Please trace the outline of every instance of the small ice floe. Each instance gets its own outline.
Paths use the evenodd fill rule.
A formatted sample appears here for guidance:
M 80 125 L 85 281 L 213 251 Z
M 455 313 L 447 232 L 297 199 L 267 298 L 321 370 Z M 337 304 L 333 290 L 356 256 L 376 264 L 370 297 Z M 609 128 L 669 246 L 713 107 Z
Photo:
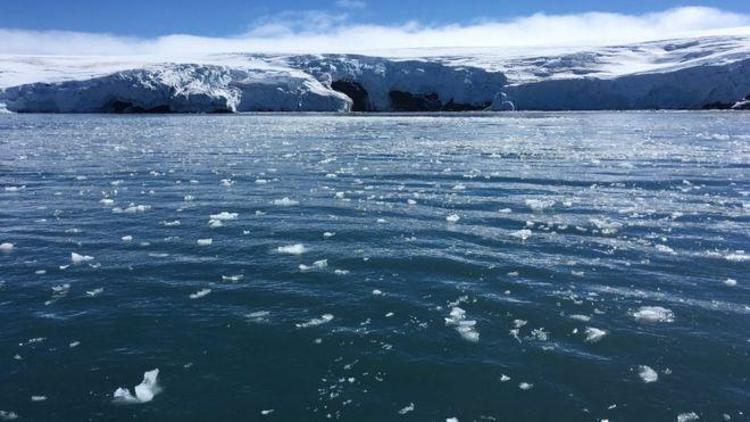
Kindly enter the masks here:
M 161 224 L 166 227 L 173 227 L 180 226 L 181 224 L 180 220 L 175 220 L 171 221 L 162 221 Z
M 31 401 L 34 402 L 39 402 L 46 401 L 47 399 L 47 397 L 43 395 L 32 395 L 31 397 Z
M 17 192 L 25 189 L 25 185 L 23 186 L 8 186 L 4 187 L 4 190 L 7 192 Z
M 541 341 L 545 341 L 549 340 L 550 333 L 547 331 L 542 327 L 541 328 L 533 329 L 530 334 L 529 338 L 533 340 Z
M 79 253 L 72 252 L 71 255 L 71 261 L 72 263 L 77 265 L 86 262 L 92 261 L 94 259 L 92 256 L 77 254 Z
M 10 421 L 14 420 L 19 419 L 19 415 L 13 411 L 0 410 L 0 421 Z
M 224 221 L 235 220 L 238 218 L 238 214 L 225 211 L 222 211 L 221 213 L 215 214 L 210 215 L 210 219 L 213 220 Z
M 526 391 L 530 390 L 535 386 L 531 383 L 526 382 L 523 382 L 519 383 L 519 389 Z
M 346 275 L 350 273 L 350 271 L 349 270 L 341 269 L 336 269 L 335 271 L 334 269 L 334 274 L 339 275 Z
M 266 416 L 271 414 L 276 410 L 272 409 L 264 409 L 266 410 L 261 410 L 261 415 Z M 256 182 L 257 184 L 257 181 Z
M 198 291 L 189 295 L 190 300 L 191 299 L 198 299 L 206 296 L 211 293 L 212 289 L 207 288 Z
M 664 253 L 673 255 L 676 254 L 675 250 L 670 247 L 666 245 L 661 244 L 657 244 L 655 247 L 657 251 Z
M 323 235 L 323 237 L 327 239 L 335 236 L 335 233 L 333 232 L 324 232 Z
M 129 388 L 121 387 L 116 390 L 113 395 L 113 400 L 115 403 L 134 404 L 150 402 L 157 394 L 161 392 L 161 388 L 158 384 L 158 378 L 159 370 L 155 369 L 144 373 L 143 381 L 138 385 L 134 387 L 135 395 L 131 394 Z
M 460 220 L 460 216 L 456 214 L 452 214 L 446 217 L 446 221 L 450 223 L 455 223 L 459 221 Z
M 374 289 L 372 292 L 373 295 L 378 296 L 382 296 L 383 294 L 383 292 L 382 291 L 378 289 Z
M 285 198 L 274 200 L 272 205 L 286 207 L 299 205 L 299 201 L 291 199 L 287 197 L 283 197 Z
M 601 340 L 605 336 L 607 335 L 607 331 L 593 327 L 587 327 L 585 330 L 585 334 L 586 336 L 585 341 L 589 343 L 595 343 Z
M 276 249 L 280 253 L 294 255 L 300 255 L 306 252 L 307 250 L 303 244 L 292 244 L 294 245 L 281 246 Z
M 14 248 L 14 244 L 9 242 L 4 242 L 0 244 L 0 252 L 5 253 L 10 253 Z
M 269 311 L 257 311 L 246 315 L 249 321 L 257 323 L 264 323 L 269 321 L 269 317 L 270 313 Z
M 86 291 L 86 295 L 90 297 L 94 297 L 100 294 L 104 291 L 104 288 L 97 288 L 92 290 Z
M 686 413 L 682 413 L 677 416 L 677 422 L 692 422 L 700 420 L 700 417 L 694 412 L 684 412 Z
M 152 208 L 150 205 L 136 205 L 132 204 L 125 209 L 121 212 L 128 213 L 143 213 L 148 211 Z
M 741 262 L 750 261 L 750 255 L 746 254 L 745 251 L 736 251 L 733 253 L 727 254 L 725 257 L 726 260 L 734 262 Z
M 213 241 L 211 238 L 207 238 L 205 239 L 198 239 L 196 243 L 197 243 L 198 246 L 208 246 L 212 245 Z
M 221 179 L 220 183 L 224 186 L 226 187 L 230 187 L 235 183 L 233 180 L 229 179 Z
M 555 205 L 556 201 L 552 200 L 528 199 L 524 201 L 526 205 L 530 208 L 535 212 L 542 211 Z
M 511 233 L 510 236 L 519 239 L 523 241 L 528 240 L 532 235 L 532 231 L 528 229 L 522 229 Z
M 121 239 L 124 242 L 131 242 L 133 240 L 133 236 L 131 235 L 125 235 L 127 236 L 122 236 Z
M 498 213 L 507 214 L 512 213 L 512 210 L 509 208 L 498 209 Z
M 674 313 L 669 309 L 659 306 L 643 306 L 631 314 L 638 322 L 667 322 L 669 323 L 674 322 Z
M 456 417 L 448 417 L 450 418 L 446 418 L 446 422 L 459 422 L 459 419 Z
M 447 326 L 453 326 L 460 335 L 466 340 L 472 342 L 479 342 L 479 332 L 475 329 L 476 324 L 475 320 L 466 320 L 465 310 L 455 305 L 451 310 L 448 317 L 444 319 Z
M 644 383 L 652 383 L 658 381 L 658 374 L 655 370 L 650 367 L 646 365 L 640 365 L 638 368 L 638 374 Z
M 407 204 L 410 205 L 416 205 L 417 203 L 417 201 L 413 199 L 409 198 L 408 200 L 407 198 Z
M 334 316 L 331 314 L 325 314 L 318 318 L 313 318 L 306 322 L 294 324 L 298 328 L 306 328 L 321 325 L 329 322 L 333 320 Z
M 218 228 L 223 226 L 224 225 L 222 221 L 223 220 L 217 220 L 211 219 L 208 224 L 210 228 Z
M 78 347 L 81 343 L 80 341 L 74 341 L 69 343 L 69 348 L 74 348 Z
M 591 317 L 586 315 L 574 314 L 575 315 L 570 315 L 569 318 L 572 319 L 584 322 L 589 322 L 591 319 Z
M 114 200 L 109 198 L 104 198 L 99 201 L 102 205 L 109 206 L 110 206 L 114 204 Z
M 269 180 L 260 178 L 255 180 L 255 184 L 267 184 Z
M 506 374 L 502 374 L 500 378 L 500 382 L 504 382 L 503 383 L 507 382 L 511 380 L 511 377 L 507 376 Z
M 183 198 L 184 201 L 186 202 L 190 202 L 194 200 L 196 198 L 192 195 L 185 195 Z
M 311 265 L 310 266 L 302 264 L 299 265 L 299 269 L 304 272 L 314 270 L 320 270 L 324 269 L 328 267 L 328 260 L 326 259 L 322 259 L 324 260 L 320 260 L 316 261 Z
M 613 222 L 608 220 L 598 219 L 590 219 L 589 221 L 598 229 L 599 229 L 602 234 L 608 235 L 615 234 L 618 230 L 622 228 L 623 224 L 617 222 Z
M 235 282 L 242 281 L 240 280 L 244 279 L 244 275 L 242 274 L 238 274 L 236 275 L 232 275 L 228 276 L 222 275 L 222 281 L 226 281 Z
M 737 285 L 737 281 L 736 280 L 731 278 L 727 278 L 727 279 L 723 281 L 723 284 L 728 287 L 734 287 Z
M 410 412 L 414 411 L 415 407 L 414 403 L 410 403 L 410 404 L 404 407 L 397 412 L 401 415 L 404 415 Z

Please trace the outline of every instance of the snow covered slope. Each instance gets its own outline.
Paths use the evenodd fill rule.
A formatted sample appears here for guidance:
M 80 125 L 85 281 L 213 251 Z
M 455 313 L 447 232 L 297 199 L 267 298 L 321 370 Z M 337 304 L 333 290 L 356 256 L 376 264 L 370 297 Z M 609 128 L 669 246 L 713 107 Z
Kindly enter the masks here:
M 290 55 L 222 54 L 188 57 L 106 57 L 0 56 L 0 109 L 18 112 L 231 112 L 254 111 L 422 111 L 499 110 L 519 109 L 528 110 L 679 108 L 686 109 L 746 107 L 750 91 L 750 33 L 739 33 L 588 49 L 553 49 L 526 51 L 491 49 L 457 49 L 401 50 L 382 52 L 382 57 L 355 55 Z

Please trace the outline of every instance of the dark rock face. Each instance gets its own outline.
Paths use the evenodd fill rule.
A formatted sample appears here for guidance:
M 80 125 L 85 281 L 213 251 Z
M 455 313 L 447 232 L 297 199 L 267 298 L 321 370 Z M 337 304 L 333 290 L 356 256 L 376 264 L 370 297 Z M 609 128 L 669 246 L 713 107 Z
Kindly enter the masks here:
M 332 82 L 331 87 L 334 90 L 342 93 L 348 96 L 353 102 L 351 111 L 360 112 L 367 111 L 371 111 L 368 92 L 357 82 L 342 80 L 339 80 Z
M 722 110 L 731 109 L 733 105 L 733 104 L 726 103 L 722 102 L 711 102 L 713 103 L 708 103 L 704 105 L 703 105 L 702 109 L 707 110 Z
M 161 105 L 150 108 L 145 108 L 126 101 L 115 100 L 102 109 L 102 112 L 123 114 L 130 113 L 169 113 L 171 110 L 168 105 Z
M 473 105 L 454 102 L 452 99 L 446 103 L 442 102 L 438 94 L 434 93 L 420 94 L 414 94 L 409 92 L 397 90 L 393 90 L 389 92 L 390 104 L 390 110 L 398 112 L 425 112 L 448 111 L 472 111 L 485 109 L 490 104 Z

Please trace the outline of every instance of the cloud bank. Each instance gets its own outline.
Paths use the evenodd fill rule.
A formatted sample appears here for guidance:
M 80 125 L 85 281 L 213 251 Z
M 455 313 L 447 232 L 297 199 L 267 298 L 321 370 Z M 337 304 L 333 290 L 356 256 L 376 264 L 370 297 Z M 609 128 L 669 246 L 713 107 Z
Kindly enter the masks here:
M 485 19 L 471 24 L 434 26 L 413 22 L 396 25 L 380 25 L 353 23 L 346 11 L 336 13 L 321 11 L 289 12 L 263 18 L 250 24 L 246 33 L 223 38 L 176 34 L 151 39 L 124 37 L 108 34 L 55 31 L 32 31 L 12 29 L 0 29 L 0 54 L 99 55 L 131 55 L 135 54 L 164 56 L 230 52 L 351 53 L 407 48 L 435 48 L 496 47 L 501 48 L 575 46 L 593 46 L 664 39 L 726 30 L 730 28 L 746 27 L 741 32 L 750 34 L 750 15 L 734 13 L 706 7 L 682 7 L 655 13 L 632 15 L 596 12 L 564 15 L 537 14 L 501 21 Z M 349 10 L 364 2 L 344 1 Z

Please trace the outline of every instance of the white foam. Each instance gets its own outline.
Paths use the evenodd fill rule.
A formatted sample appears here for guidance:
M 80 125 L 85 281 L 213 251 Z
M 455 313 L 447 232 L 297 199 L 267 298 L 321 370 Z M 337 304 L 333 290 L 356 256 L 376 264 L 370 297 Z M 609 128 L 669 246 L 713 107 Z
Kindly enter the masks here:
M 150 402 L 157 394 L 161 392 L 161 388 L 158 384 L 158 378 L 159 370 L 155 369 L 144 373 L 143 381 L 138 385 L 134 387 L 135 397 L 126 387 L 121 387 L 116 390 L 113 395 L 114 403 L 134 404 Z
M 605 336 L 607 335 L 607 331 L 593 327 L 586 327 L 585 332 L 586 336 L 585 341 L 591 343 L 595 343 L 601 340 Z
M 658 374 L 655 370 L 650 367 L 646 365 L 640 365 L 638 368 L 638 374 L 644 383 L 652 383 L 658 381 Z
M 91 256 L 77 254 L 79 253 L 72 252 L 71 255 L 71 262 L 76 265 L 85 262 L 92 261 L 94 258 Z
M 222 211 L 221 213 L 209 215 L 211 220 L 226 221 L 231 220 L 235 220 L 238 218 L 238 214 L 225 211 Z
M 466 340 L 472 342 L 479 342 L 479 333 L 476 329 L 476 320 L 466 320 L 465 310 L 459 307 L 455 306 L 451 310 L 448 318 L 444 318 L 446 326 L 453 326 L 460 335 Z
M 299 201 L 291 199 L 287 197 L 283 197 L 285 198 L 275 200 L 273 201 L 273 205 L 278 206 L 285 206 L 283 207 L 294 206 L 299 205 Z
M 664 307 L 656 306 L 643 306 L 631 314 L 637 321 L 648 322 L 674 322 L 674 312 Z
M 5 242 L 1 244 L 0 245 L 0 252 L 6 253 L 10 253 L 14 248 L 14 244 L 9 242 Z
M 191 299 L 198 299 L 206 296 L 211 293 L 212 289 L 206 288 L 198 291 L 189 295 L 190 300 Z
M 459 221 L 460 220 L 460 216 L 456 214 L 452 214 L 446 217 L 446 221 L 450 223 L 455 223 Z
M 318 318 L 313 318 L 306 322 L 294 324 L 298 328 L 306 328 L 321 325 L 329 322 L 333 320 L 334 316 L 331 314 L 325 314 Z
M 208 246 L 212 245 L 213 241 L 211 238 L 206 238 L 208 239 L 198 239 L 196 243 L 200 246 Z
M 285 254 L 300 255 L 308 251 L 303 244 L 294 244 L 292 245 L 282 246 L 277 248 L 277 252 Z

